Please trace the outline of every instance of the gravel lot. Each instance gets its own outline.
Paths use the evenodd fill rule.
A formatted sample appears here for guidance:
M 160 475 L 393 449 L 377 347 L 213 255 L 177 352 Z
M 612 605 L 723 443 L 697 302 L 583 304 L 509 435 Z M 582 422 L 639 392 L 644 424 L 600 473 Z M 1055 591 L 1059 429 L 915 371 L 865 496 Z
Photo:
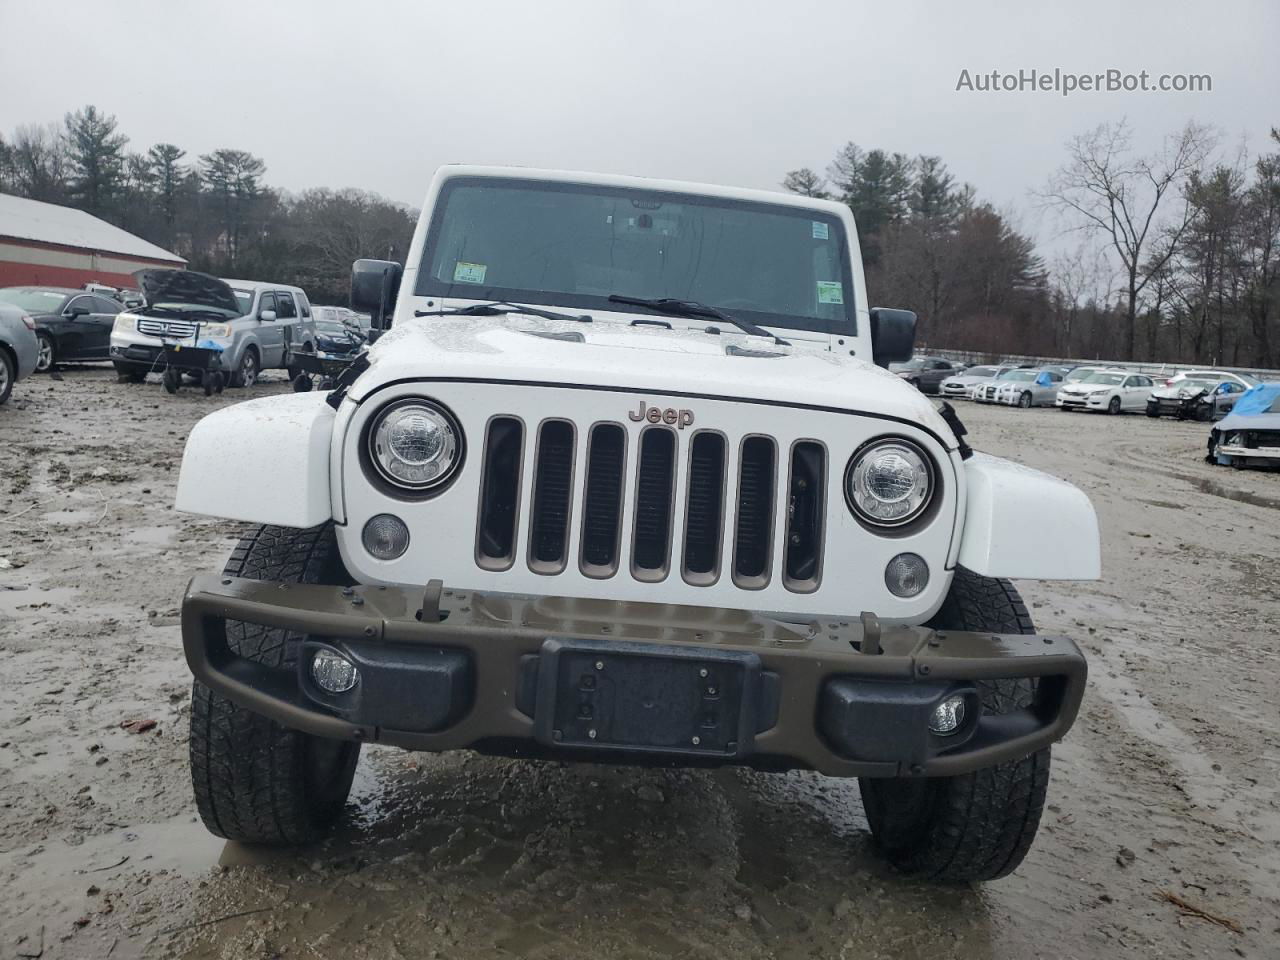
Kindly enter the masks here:
M 567 957 L 1167 957 L 1280 956 L 1280 603 L 1280 475 L 1217 469 L 1203 463 L 1204 425 L 963 405 L 974 446 L 1068 478 L 1092 495 L 1104 530 L 1104 580 L 1094 584 L 1023 584 L 1040 630 L 1076 636 L 1091 658 L 1091 681 L 1080 722 L 1056 752 L 1049 806 L 1035 848 L 1015 876 L 980 888 L 941 889 L 903 881 L 872 857 L 856 784 L 801 773 L 669 772 L 365 750 L 348 821 L 330 842 L 298 852 L 261 851 L 215 840 L 196 822 L 186 759 L 189 678 L 180 650 L 178 604 L 191 572 L 219 566 L 239 533 L 236 525 L 176 514 L 171 507 L 185 434 L 202 414 L 246 397 L 244 390 L 209 399 L 192 389 L 170 398 L 156 384 L 120 385 L 106 368 L 83 366 L 20 383 L 0 419 L 0 957 L 19 957 Z M 1222 920 L 1191 917 L 1165 894 Z M 288 389 L 279 379 L 249 391 L 256 396 Z

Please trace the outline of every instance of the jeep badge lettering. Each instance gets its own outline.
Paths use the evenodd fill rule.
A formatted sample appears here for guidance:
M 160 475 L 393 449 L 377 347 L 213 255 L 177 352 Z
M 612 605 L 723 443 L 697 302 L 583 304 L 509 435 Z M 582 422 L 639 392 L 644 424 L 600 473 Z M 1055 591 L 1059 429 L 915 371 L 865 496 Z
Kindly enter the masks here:
M 682 430 L 694 423 L 694 415 L 690 409 L 662 408 L 647 405 L 642 399 L 637 410 L 629 412 L 628 417 L 634 422 L 639 422 L 647 420 L 651 423 L 663 422 L 667 424 L 676 425 Z

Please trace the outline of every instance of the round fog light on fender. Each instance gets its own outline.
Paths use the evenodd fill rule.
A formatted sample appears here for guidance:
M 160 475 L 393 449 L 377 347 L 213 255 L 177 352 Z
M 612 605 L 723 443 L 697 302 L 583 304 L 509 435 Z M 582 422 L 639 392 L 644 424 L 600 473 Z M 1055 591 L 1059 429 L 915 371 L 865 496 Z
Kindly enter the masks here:
M 932 733 L 942 736 L 949 736 L 958 731 L 963 723 L 965 715 L 965 704 L 964 697 L 960 695 L 953 695 L 944 699 L 934 708 L 928 723 L 929 728 Z
M 924 559 L 914 553 L 903 553 L 894 557 L 888 564 L 885 571 L 885 582 L 891 593 L 902 598 L 912 598 L 921 593 L 929 583 L 929 569 Z
M 362 543 L 367 552 L 376 559 L 387 561 L 396 559 L 406 552 L 409 542 L 409 531 L 404 522 L 394 515 L 386 514 L 378 514 L 369 519 L 364 526 L 362 533 Z
M 311 664 L 311 675 L 316 684 L 327 693 L 336 694 L 346 693 L 355 687 L 359 680 L 359 672 L 356 666 L 344 656 L 332 650 L 320 650 L 313 656 Z

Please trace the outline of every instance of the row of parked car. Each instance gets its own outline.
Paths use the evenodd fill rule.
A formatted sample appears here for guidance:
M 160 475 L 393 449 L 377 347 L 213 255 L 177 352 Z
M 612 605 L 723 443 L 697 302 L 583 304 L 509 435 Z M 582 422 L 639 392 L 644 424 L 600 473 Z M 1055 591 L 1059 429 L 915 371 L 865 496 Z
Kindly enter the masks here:
M 1140 411 L 1151 417 L 1171 416 L 1209 421 L 1224 418 L 1244 393 L 1261 382 L 1249 375 L 1215 370 L 1190 370 L 1159 381 L 1148 375 L 1118 367 L 1012 364 L 966 366 L 938 357 L 917 357 L 892 367 L 898 375 L 923 391 L 952 400 L 968 400 L 1021 407 L 1054 406 L 1064 411 L 1087 411 L 1114 414 Z
M 312 306 L 305 292 L 296 286 L 244 280 L 223 280 L 190 271 L 150 270 L 137 274 L 140 290 L 116 290 L 93 283 L 81 289 L 37 285 L 0 288 L 0 404 L 7 400 L 16 381 L 32 373 L 51 371 L 58 363 L 111 361 L 121 381 L 141 382 L 149 372 L 165 373 L 167 345 L 188 343 L 214 352 L 218 386 L 252 387 L 261 371 L 275 368 L 289 370 L 291 378 L 301 374 L 296 365 L 299 353 L 322 357 L 354 355 L 365 344 L 369 320 L 343 307 Z

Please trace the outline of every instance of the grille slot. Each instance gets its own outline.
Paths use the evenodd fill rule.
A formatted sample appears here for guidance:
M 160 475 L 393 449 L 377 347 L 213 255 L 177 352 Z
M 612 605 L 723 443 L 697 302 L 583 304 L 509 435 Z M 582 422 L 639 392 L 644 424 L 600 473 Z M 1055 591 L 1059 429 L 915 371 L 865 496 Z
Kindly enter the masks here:
M 792 447 L 788 488 L 787 515 L 783 582 L 787 589 L 797 592 L 811 592 L 817 589 L 821 578 L 825 515 L 826 456 L 823 446 L 813 441 L 799 441 Z
M 532 501 L 529 554 L 529 565 L 533 572 L 551 574 L 560 572 L 565 565 L 571 504 L 574 463 L 574 427 L 566 421 L 545 421 L 539 431 Z
M 588 445 L 583 506 L 581 558 L 581 570 L 587 576 L 605 578 L 617 572 L 619 558 L 626 446 L 626 432 L 619 424 L 599 424 L 591 430 Z
M 194 323 L 183 321 L 168 321 L 144 318 L 139 318 L 137 322 L 137 329 L 139 333 L 150 336 L 188 338 L 194 335 L 196 327 Z
M 694 585 L 709 585 L 718 580 L 723 526 L 726 450 L 726 441 L 722 434 L 701 431 L 694 436 L 690 446 L 682 572 L 686 581 Z
M 769 437 L 753 436 L 745 439 L 742 445 L 738 482 L 738 505 L 735 529 L 733 578 L 736 585 L 748 589 L 762 589 L 770 580 L 776 475 L 776 446 Z
M 480 566 L 492 570 L 506 570 L 514 563 L 517 522 L 519 510 L 523 436 L 523 423 L 512 417 L 496 417 L 490 422 L 486 438 L 478 514 L 477 561 Z
M 641 436 L 636 485 L 636 501 L 632 556 L 632 573 L 637 579 L 657 582 L 667 575 L 670 552 L 672 507 L 675 467 L 675 434 L 666 428 L 648 428 Z

